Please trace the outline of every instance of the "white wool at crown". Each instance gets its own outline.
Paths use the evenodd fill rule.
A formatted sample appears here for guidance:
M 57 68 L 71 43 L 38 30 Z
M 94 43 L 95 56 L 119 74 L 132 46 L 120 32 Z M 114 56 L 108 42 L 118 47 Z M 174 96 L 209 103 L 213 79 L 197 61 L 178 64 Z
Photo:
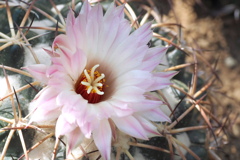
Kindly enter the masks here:
M 33 47 L 32 48 L 33 50 L 41 64 L 51 65 L 49 64 L 51 63 L 50 56 L 43 50 L 46 49 L 51 50 L 51 45 L 50 47 L 49 43 L 40 43 Z M 29 49 L 26 47 L 24 47 L 25 51 L 24 53 L 25 57 L 23 66 L 27 66 L 29 65 L 36 64 L 36 61 L 35 61 L 33 56 Z M 32 26 L 35 27 L 50 27 L 54 25 L 54 23 L 48 19 L 46 19 L 38 21 L 37 18 L 33 21 Z M 44 30 L 40 29 L 34 29 L 31 31 L 33 31 L 39 35 L 47 34 L 49 31 Z
M 186 132 L 182 132 L 184 133 L 177 134 L 176 137 L 179 141 L 183 143 L 187 148 L 189 148 L 191 144 L 189 137 Z M 186 155 L 187 151 L 181 147 L 179 147 L 181 152 L 184 154 L 182 155 Z M 181 160 L 181 157 L 176 155 L 175 154 L 174 159 L 175 160 Z M 179 155 L 178 151 L 175 151 L 177 152 L 175 153 Z
M 34 20 L 31 26 L 34 27 L 49 27 L 54 26 L 54 24 L 51 20 L 47 19 L 42 19 L 44 20 Z M 45 34 L 43 33 L 50 32 L 42 29 L 30 29 L 33 31 L 39 34 L 40 35 L 41 34 Z
M 141 152 L 139 148 L 136 148 L 134 156 L 134 159 L 139 160 L 146 160 L 146 157 L 145 159 Z
M 16 90 L 20 87 L 20 75 L 8 75 L 8 79 L 12 89 L 13 86 Z M 6 79 L 4 76 L 0 76 L 0 82 L 1 86 L 0 93 L 0 99 L 8 94 L 8 88 L 7 84 Z M 0 102 L 0 107 L 1 105 L 1 100 Z
M 49 156 L 50 158 L 52 155 L 53 150 L 55 143 L 55 139 L 53 138 L 49 138 L 45 141 L 35 149 L 28 153 L 29 159 L 32 160 L 49 160 Z M 33 139 L 32 140 L 32 144 L 36 144 L 48 135 L 40 132 L 36 132 Z M 52 121 L 50 122 L 41 123 L 41 125 L 53 125 L 56 123 Z M 48 129 L 47 128 L 46 133 L 49 133 L 54 132 L 54 129 Z M 60 157 L 65 153 L 61 152 L 56 154 Z M 63 144 L 60 143 L 60 148 Z
M 34 47 L 33 46 L 33 50 L 41 64 L 51 65 L 49 64 L 51 64 L 51 60 L 49 55 L 43 50 L 46 49 L 51 50 L 51 47 L 46 44 L 43 43 L 39 44 Z M 25 51 L 24 55 L 25 55 L 24 61 L 24 65 L 22 66 L 27 66 L 29 65 L 36 64 L 35 60 L 32 54 L 29 50 L 29 49 L 25 47 Z
M 171 87 L 167 87 L 161 90 L 167 100 L 167 101 L 171 107 L 172 110 L 175 108 L 179 101 L 175 96 Z M 160 109 L 167 115 L 170 115 L 171 114 L 171 110 L 169 109 L 167 105 L 163 105 L 165 106 Z

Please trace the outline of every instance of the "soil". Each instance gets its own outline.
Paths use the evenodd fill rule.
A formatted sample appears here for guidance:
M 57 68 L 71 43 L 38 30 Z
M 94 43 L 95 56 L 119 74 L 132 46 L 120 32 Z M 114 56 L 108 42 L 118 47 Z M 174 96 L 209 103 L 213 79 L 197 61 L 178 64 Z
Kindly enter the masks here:
M 168 1 L 168 4 L 163 0 L 158 3 L 159 4 L 169 5 L 166 7 L 159 7 L 166 10 L 162 10 L 167 15 L 164 21 L 166 23 L 173 22 L 181 24 L 183 28 L 184 41 L 185 39 L 188 46 L 198 49 L 201 49 L 202 56 L 213 65 L 219 58 L 216 70 L 221 82 L 219 82 L 215 89 L 218 104 L 215 109 L 219 117 L 223 117 L 223 119 L 227 117 L 233 122 L 227 126 L 227 137 L 224 145 L 215 150 L 215 153 L 225 160 L 231 160 L 240 159 L 240 119 L 238 113 L 240 113 L 240 97 L 239 99 L 240 91 L 240 25 L 240 19 L 238 19 L 239 13 L 238 13 L 240 6 L 237 1 L 211 0 L 212 1 L 190 0 L 187 1 L 183 0 L 176 0 Z

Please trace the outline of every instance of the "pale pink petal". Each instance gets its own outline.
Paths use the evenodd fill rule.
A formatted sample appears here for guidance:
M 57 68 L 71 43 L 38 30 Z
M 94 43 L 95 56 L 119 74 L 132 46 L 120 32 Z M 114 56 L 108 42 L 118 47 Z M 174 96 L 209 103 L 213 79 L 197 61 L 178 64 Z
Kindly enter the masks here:
M 103 61 L 105 59 L 106 61 L 106 56 L 110 56 L 112 53 L 113 52 L 108 52 L 111 47 L 112 46 L 114 42 L 119 29 L 118 30 L 120 23 L 120 19 L 117 17 L 112 17 L 112 20 L 108 21 L 104 21 L 100 27 L 101 27 L 101 32 L 99 33 L 98 46 L 99 51 L 104 54 L 98 55 L 96 55 L 100 57 L 98 58 Z M 101 47 L 104 46 L 106 47 Z
M 153 48 L 149 48 L 148 52 L 144 58 L 143 62 L 141 66 L 141 67 L 143 70 L 152 71 L 156 66 L 160 64 L 162 59 L 166 52 L 168 48 L 166 47 L 155 47 Z
M 58 72 L 58 68 L 55 64 L 54 66 L 47 67 L 49 68 L 47 69 L 45 75 L 46 73 L 46 76 L 50 78 L 54 73 Z
M 87 36 L 86 35 L 87 31 L 86 33 L 86 25 L 87 23 L 85 19 L 86 19 L 85 16 L 86 15 L 81 15 L 80 13 L 76 19 L 75 23 L 74 28 L 76 32 L 75 31 L 76 40 L 76 44 L 80 44 L 82 45 L 78 45 L 74 47 L 79 48 L 83 50 L 83 51 L 87 51 L 88 45 L 86 41 Z
M 51 60 L 52 60 L 52 64 L 48 69 L 46 72 L 46 75 L 49 76 L 50 79 L 52 77 L 54 73 L 59 71 L 60 72 L 65 72 L 66 70 L 63 66 L 61 62 L 61 58 L 59 57 L 52 57 Z M 56 73 L 55 75 L 57 75 Z
M 56 125 L 56 137 L 60 137 L 61 135 L 65 135 L 67 138 L 67 142 L 69 147 L 67 148 L 69 149 L 68 152 L 77 147 L 82 141 L 84 137 L 80 129 L 76 124 L 77 123 L 69 123 L 69 119 L 68 121 L 65 116 L 61 115 L 58 119 Z
M 129 22 L 128 21 L 128 26 L 126 25 L 126 21 L 123 17 L 123 11 L 124 7 L 123 6 L 115 7 L 115 5 L 116 4 L 112 3 L 107 11 L 104 16 L 102 26 L 99 27 L 101 27 L 101 31 L 99 35 L 98 49 L 99 47 L 101 54 L 102 52 L 100 59 L 104 60 L 106 56 L 110 56 L 112 55 L 112 51 L 109 51 L 110 48 L 114 48 L 115 49 L 118 44 L 129 34 L 131 29 L 129 26 Z M 119 34 L 120 35 L 121 34 L 126 36 L 123 37 L 115 37 Z M 115 45 L 113 44 L 114 42 L 115 44 Z
M 62 108 L 64 114 L 67 113 L 73 116 L 78 117 L 78 115 L 81 119 L 81 115 L 85 115 L 83 113 L 85 110 L 88 104 L 86 100 L 81 97 L 81 95 L 77 94 L 73 91 L 63 91 L 65 92 L 61 92 L 56 98 L 56 104 L 63 106 L 63 110 Z
M 79 127 L 80 127 L 83 134 L 86 138 L 90 139 L 92 134 L 92 131 L 96 128 L 96 124 L 95 126 L 94 123 L 89 122 L 85 122 L 84 124 L 79 125 Z
M 58 108 L 50 110 L 45 110 L 50 106 L 46 105 L 44 105 L 42 106 L 37 109 L 36 110 L 31 117 L 30 122 L 37 122 L 52 121 L 57 119 L 61 113 L 61 112 L 60 108 Z
M 61 48 L 61 52 L 62 54 L 60 58 L 58 57 L 52 58 L 52 60 L 55 65 L 55 71 L 58 70 L 67 74 L 68 75 L 70 75 L 72 79 L 73 79 L 76 81 L 85 68 L 86 67 L 86 63 L 87 61 L 85 53 L 80 49 L 77 49 L 75 53 L 73 54 L 68 52 L 70 52 L 70 51 L 63 48 Z
M 96 114 L 99 114 L 93 111 L 96 111 L 91 107 L 92 106 L 88 104 L 86 109 L 81 109 L 81 114 L 80 112 L 77 116 L 77 123 L 81 129 L 82 133 L 84 134 L 86 138 L 90 138 L 93 130 L 94 130 L 99 127 L 100 123 L 100 119 L 97 118 Z
M 43 48 L 43 49 L 47 54 L 48 52 L 48 55 L 52 56 L 50 57 L 55 57 L 59 56 L 58 53 L 57 53 L 54 51 L 46 49 Z
M 57 90 L 50 87 L 48 88 L 46 88 L 39 93 L 35 99 L 30 105 L 33 106 L 34 110 L 33 116 L 31 117 L 31 121 L 35 121 L 36 122 L 52 120 L 56 119 L 60 114 L 61 110 L 60 111 L 60 106 L 56 105 L 56 96 L 57 96 L 59 92 Z
M 85 137 L 90 138 L 92 131 L 99 125 L 99 121 L 95 118 L 98 117 L 95 115 L 102 112 L 95 112 L 90 108 L 92 108 L 90 103 L 89 105 L 85 99 L 84 99 L 79 95 L 72 91 L 64 91 L 66 92 L 62 92 L 57 98 L 57 104 L 62 105 L 63 105 L 62 112 L 63 112 L 63 116 L 71 123 L 76 123 L 80 127 L 82 132 L 85 136 Z M 92 107 L 96 108 L 98 107 L 94 106 Z M 71 101 L 68 100 L 71 99 Z
M 111 54 L 108 58 L 109 58 L 109 61 L 113 61 L 114 59 L 114 62 L 118 64 L 122 64 L 123 61 L 136 54 L 136 49 L 138 46 L 138 44 L 136 42 L 136 38 L 132 36 L 128 36 L 125 40 L 119 43 L 119 44 Z M 119 62 L 117 61 L 118 59 L 119 61 Z M 129 66 L 131 66 L 130 64 Z M 129 45 L 130 44 L 132 45 Z
M 79 146 L 83 140 L 84 138 L 84 136 L 81 131 L 80 128 L 76 127 L 76 128 L 67 134 L 66 134 L 68 146 L 69 146 L 68 150 L 68 154 L 69 154 L 71 150 Z
M 144 99 L 143 93 L 144 95 L 145 90 L 142 89 L 134 86 L 131 86 L 127 87 L 121 88 L 116 91 L 112 97 L 114 99 L 126 102 L 139 102 L 139 100 Z
M 125 108 L 127 109 L 120 107 L 116 106 L 112 106 L 114 110 L 115 114 L 111 114 L 113 115 L 117 115 L 119 117 L 123 117 L 131 115 L 133 112 L 134 114 L 134 110 L 130 108 Z
M 117 45 L 117 47 L 112 50 L 111 54 L 108 56 L 108 60 L 113 68 L 118 68 L 118 66 L 121 66 L 121 69 L 117 69 L 119 70 L 115 73 L 117 77 L 119 77 L 124 73 L 130 70 L 136 69 L 137 66 L 138 68 L 141 64 L 144 57 L 148 50 L 148 49 L 147 45 L 143 45 L 139 47 L 139 41 L 137 37 L 131 35 L 129 36 Z M 130 65 L 125 65 L 125 64 L 129 64 Z
M 162 135 L 158 132 L 157 127 L 152 123 L 154 122 L 151 122 L 145 118 L 144 118 L 140 115 L 141 116 L 136 116 L 134 117 L 138 120 L 145 130 L 148 137 L 158 136 Z
M 156 109 L 154 108 L 158 107 L 164 103 L 161 101 L 156 101 L 147 99 L 143 99 L 145 100 L 142 100 L 138 102 L 134 103 L 130 103 L 129 106 L 129 107 L 135 111 L 136 112 L 140 112 L 147 111 L 152 109 Z
M 74 28 L 75 20 L 74 12 L 70 9 L 68 15 L 67 14 L 66 27 L 66 33 L 68 37 L 71 37 L 71 42 L 72 44 L 70 45 L 75 46 L 76 46 L 76 37 Z
M 166 122 L 171 122 L 170 118 L 164 113 L 162 111 L 159 107 L 158 108 L 152 109 L 148 111 L 141 112 L 141 115 L 148 119 L 152 121 L 159 122 L 163 122 L 168 121 Z
M 173 71 L 169 71 L 171 72 L 159 72 L 153 73 L 152 84 L 147 90 L 148 91 L 150 91 L 162 89 L 172 84 L 170 81 L 170 79 L 178 73 L 179 72 Z
M 97 4 L 97 5 L 93 7 L 89 13 L 88 18 L 86 25 L 86 33 L 88 33 L 88 35 L 84 41 L 88 44 L 85 48 L 87 49 L 83 50 L 88 54 L 88 53 L 91 54 L 92 57 L 97 58 L 95 57 L 99 55 L 99 49 L 97 43 L 98 45 L 100 30 L 101 30 L 101 26 L 103 17 L 103 13 L 102 6 L 99 4 Z M 94 47 L 92 47 L 92 44 L 94 44 Z M 102 46 L 101 47 L 102 49 Z
M 88 54 L 91 54 L 94 58 L 97 55 L 99 55 L 99 51 L 98 50 L 97 45 L 94 47 L 88 44 L 93 44 L 93 45 L 97 44 L 99 39 L 98 40 L 99 34 L 99 28 L 100 28 L 97 23 L 95 19 L 92 20 L 88 20 L 87 26 L 86 27 L 86 31 L 88 34 L 87 38 L 85 40 L 88 45 L 88 47 L 86 51 L 84 51 Z
M 77 126 L 75 123 L 69 123 L 63 115 L 60 115 L 58 119 L 56 124 L 56 128 L 55 133 L 56 131 L 56 137 L 58 137 L 62 135 L 64 135 L 68 133 L 73 131 Z
M 55 100 L 57 96 L 59 93 L 59 91 L 54 88 L 50 87 L 46 87 L 38 94 L 37 95 L 33 102 L 35 103 L 36 107 L 37 109 L 37 107 L 42 108 L 42 106 L 51 106 L 45 109 L 49 110 L 52 110 L 58 107 L 55 102 Z
M 48 85 L 49 85 L 56 89 L 57 90 L 71 90 L 73 87 L 73 83 L 71 77 L 70 77 L 66 74 L 60 72 L 56 72 L 50 80 L 49 79 Z
M 151 26 L 152 22 L 147 22 L 149 23 L 146 23 L 131 34 L 131 36 L 134 36 L 135 37 L 137 42 L 138 42 L 138 45 L 147 45 L 147 43 L 151 40 L 152 36 Z
M 116 50 L 112 55 L 112 56 L 108 59 L 112 61 L 111 65 L 116 68 L 121 65 L 121 69 L 116 73 L 114 74 L 118 77 L 120 77 L 125 73 L 131 70 L 141 68 L 138 66 L 141 66 L 142 62 L 143 59 L 145 54 L 143 53 L 147 52 L 148 48 L 149 47 L 145 46 L 137 47 L 137 43 L 133 42 L 132 41 L 130 46 L 129 44 L 129 49 L 127 46 L 126 48 L 127 43 L 125 43 L 121 46 L 125 46 L 124 48 L 117 48 Z M 130 64 L 132 65 L 125 65 L 126 63 Z M 130 40 L 133 41 L 134 41 L 134 39 Z M 117 56 L 117 54 L 119 55 L 121 56 Z M 137 48 L 134 48 L 135 47 Z
M 128 116 L 124 117 L 120 117 L 122 118 L 116 117 L 112 117 L 112 119 L 116 125 L 119 130 L 125 133 L 134 137 L 146 140 L 148 140 L 148 138 L 146 134 L 146 132 L 141 124 L 135 117 L 131 116 Z
M 110 156 L 111 146 L 112 133 L 110 125 L 107 119 L 102 119 L 100 123 L 99 128 L 94 131 L 93 132 L 93 137 L 94 141 L 100 152 L 104 160 L 110 160 Z
M 123 20 L 124 16 L 124 5 L 116 7 L 114 3 L 111 3 L 109 7 L 104 16 L 104 20 L 107 21 L 109 21 L 110 20 L 112 16 L 122 18 Z
M 77 49 L 76 53 L 70 57 L 70 61 L 71 61 L 70 63 L 71 67 L 70 65 L 70 70 L 68 72 L 74 80 L 77 80 L 78 78 L 82 73 L 86 66 L 87 60 L 87 58 L 85 54 L 81 49 Z
M 104 101 L 102 102 L 101 102 L 94 104 L 88 104 L 88 108 L 95 114 L 94 116 L 99 119 L 107 119 L 112 115 L 113 111 L 112 105 L 108 102 Z
M 129 23 L 130 22 L 125 19 L 119 20 L 114 17 L 113 16 L 113 20 L 108 22 L 109 21 L 105 21 L 103 24 L 103 28 L 101 31 L 99 38 L 99 47 L 97 48 L 101 48 L 101 51 L 106 54 L 103 58 L 102 60 L 108 61 L 107 57 L 105 56 L 110 55 L 115 52 L 117 46 L 123 41 L 125 41 L 126 37 L 129 35 L 132 28 L 130 27 Z M 105 48 L 101 47 L 101 46 L 106 46 Z M 111 62 L 110 60 L 109 62 Z
M 31 65 L 26 67 L 21 68 L 26 70 L 32 75 L 34 75 L 32 76 L 40 82 L 45 83 L 49 82 L 48 81 L 48 77 L 46 75 L 46 71 L 48 68 L 49 67 L 43 64 L 39 64 L 35 65 Z
M 116 116 L 119 117 L 123 117 L 131 115 L 134 111 L 133 109 L 128 106 L 128 103 L 124 102 L 111 100 L 111 101 L 108 102 L 111 104 Z M 113 116 L 115 115 L 113 114 L 112 114 Z
M 86 15 L 86 19 L 88 15 L 90 10 L 91 10 L 91 8 L 90 4 L 86 1 L 85 3 L 84 1 L 82 8 L 80 12 L 80 14 L 85 15 Z
M 115 89 L 117 89 L 127 86 L 142 86 L 140 87 L 145 89 L 147 88 L 151 85 L 150 83 L 146 83 L 152 76 L 152 74 L 146 71 L 138 70 L 130 70 L 132 71 L 127 72 L 119 77 L 115 80 L 116 86 L 119 86 Z
M 73 40 L 68 38 L 68 36 L 66 35 L 60 34 L 62 35 L 59 35 L 55 38 L 52 46 L 52 50 L 55 51 L 55 49 L 59 48 L 64 49 L 65 49 L 69 50 L 69 54 L 71 54 L 75 52 L 75 46 L 73 44 L 75 43 L 71 41 L 73 41 Z

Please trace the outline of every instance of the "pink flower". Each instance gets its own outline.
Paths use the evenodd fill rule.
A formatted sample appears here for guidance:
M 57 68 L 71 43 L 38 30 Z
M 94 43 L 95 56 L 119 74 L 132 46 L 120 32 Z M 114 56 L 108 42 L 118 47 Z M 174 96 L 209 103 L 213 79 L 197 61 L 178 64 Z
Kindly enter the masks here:
M 116 128 L 125 133 L 136 138 L 146 140 L 150 137 L 159 134 L 152 121 L 170 121 L 169 117 L 164 114 L 159 107 L 164 103 L 162 101 L 150 100 L 146 93 L 155 90 L 162 89 L 170 84 L 170 78 L 177 72 L 152 72 L 156 66 L 160 63 L 162 58 L 168 48 L 162 47 L 149 48 L 147 44 L 152 39 L 151 23 L 148 23 L 131 33 L 132 29 L 128 21 L 124 17 L 124 6 L 115 7 L 113 3 L 103 16 L 103 10 L 101 4 L 91 7 L 88 3 L 84 3 L 79 15 L 75 18 L 73 11 L 69 12 L 66 22 L 66 35 L 63 34 L 56 37 L 52 47 L 53 51 L 49 52 L 51 58 L 52 64 L 48 66 L 41 64 L 36 64 L 25 68 L 38 80 L 39 80 L 47 85 L 39 92 L 32 103 L 36 109 L 31 120 L 36 122 L 52 120 L 57 120 L 56 127 L 56 137 L 63 135 L 67 137 L 68 145 L 70 150 L 78 146 L 84 138 L 88 138 L 92 137 L 101 154 L 104 159 L 110 159 L 111 144 L 113 133 L 113 129 Z

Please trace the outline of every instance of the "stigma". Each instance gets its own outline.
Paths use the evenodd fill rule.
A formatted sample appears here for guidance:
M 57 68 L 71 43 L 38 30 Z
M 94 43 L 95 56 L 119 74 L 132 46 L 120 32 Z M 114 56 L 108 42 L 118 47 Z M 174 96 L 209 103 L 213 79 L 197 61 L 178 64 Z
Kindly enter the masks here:
M 101 75 L 96 69 L 101 65 L 97 64 L 90 69 L 91 70 L 84 69 L 83 73 L 82 74 L 79 78 L 79 79 L 75 85 L 75 89 L 76 93 L 81 94 L 84 99 L 88 100 L 89 103 L 96 103 L 100 102 L 102 95 L 104 95 L 104 90 L 105 76 L 102 72 Z

